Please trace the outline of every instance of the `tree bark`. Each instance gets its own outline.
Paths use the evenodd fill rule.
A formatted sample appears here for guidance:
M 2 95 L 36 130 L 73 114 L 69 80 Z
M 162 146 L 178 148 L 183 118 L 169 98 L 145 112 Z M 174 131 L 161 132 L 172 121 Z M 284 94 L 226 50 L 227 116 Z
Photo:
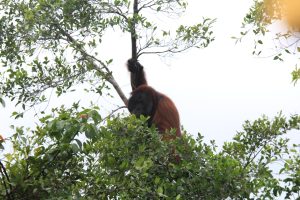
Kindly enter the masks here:
M 133 18 L 131 26 L 131 36 L 132 52 L 132 59 L 136 61 L 137 61 L 138 56 L 137 53 L 137 47 L 136 43 L 137 39 L 136 28 L 136 15 L 138 15 L 138 0 L 134 0 L 133 11 Z

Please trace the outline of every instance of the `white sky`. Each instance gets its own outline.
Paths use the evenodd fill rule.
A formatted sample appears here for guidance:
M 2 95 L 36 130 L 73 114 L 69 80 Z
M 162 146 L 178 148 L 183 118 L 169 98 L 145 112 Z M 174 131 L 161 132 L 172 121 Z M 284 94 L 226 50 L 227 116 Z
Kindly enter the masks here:
M 282 63 L 275 62 L 270 58 L 257 58 L 252 56 L 253 44 L 252 39 L 245 40 L 240 44 L 235 45 L 235 41 L 230 38 L 239 35 L 242 20 L 251 5 L 251 0 L 244 1 L 230 0 L 223 1 L 217 0 L 189 0 L 189 6 L 186 13 L 182 19 L 176 21 L 177 24 L 182 23 L 192 24 L 201 21 L 202 16 L 218 19 L 213 28 L 216 39 L 207 49 L 195 49 L 162 61 L 158 56 L 145 56 L 141 58 L 141 62 L 145 67 L 149 84 L 159 91 L 168 95 L 174 101 L 178 108 L 183 126 L 189 133 L 195 135 L 199 132 L 204 135 L 206 141 L 213 139 L 220 145 L 225 141 L 229 141 L 240 128 L 245 120 L 253 120 L 265 114 L 271 118 L 281 111 L 286 115 L 300 113 L 300 84 L 293 86 L 290 73 L 294 69 L 295 63 L 289 60 Z M 106 55 L 108 59 L 114 54 L 114 62 L 112 66 L 115 77 L 126 94 L 130 93 L 129 75 L 126 70 L 125 63 L 130 56 L 130 40 L 128 36 L 115 38 L 113 33 L 105 38 L 109 42 L 99 55 Z M 30 126 L 34 123 L 32 114 L 28 113 L 24 119 L 16 121 L 9 118 L 13 107 L 7 102 L 7 107 L 2 110 L 0 133 L 6 137 L 12 134 L 9 125 L 14 124 Z M 71 94 L 58 101 L 54 101 L 53 105 L 57 106 L 58 102 L 72 102 L 76 100 L 86 101 L 89 95 Z M 113 102 L 105 97 L 92 96 L 92 99 L 99 99 L 99 105 L 107 105 L 122 104 L 118 97 Z M 300 136 L 293 135 L 293 141 L 299 140 Z M 109 113 L 108 107 L 105 112 Z

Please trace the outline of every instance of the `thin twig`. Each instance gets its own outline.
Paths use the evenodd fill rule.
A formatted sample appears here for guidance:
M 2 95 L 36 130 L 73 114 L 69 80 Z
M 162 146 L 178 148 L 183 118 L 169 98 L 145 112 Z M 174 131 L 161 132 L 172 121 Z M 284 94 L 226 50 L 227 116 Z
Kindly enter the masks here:
M 14 189 L 12 189 L 12 185 L 11 185 L 9 177 L 6 171 L 6 169 L 2 162 L 1 161 L 0 159 L 0 171 L 2 176 L 4 187 L 5 187 L 6 195 L 9 200 L 14 198 L 11 196 L 14 195 L 10 192 Z M 5 179 L 7 180 L 10 191 L 8 190 L 7 185 Z
M 110 118 L 114 113 L 121 109 L 128 108 L 126 106 L 123 106 L 119 107 L 112 111 L 111 112 L 110 114 L 102 119 L 102 121 L 106 121 L 106 119 Z

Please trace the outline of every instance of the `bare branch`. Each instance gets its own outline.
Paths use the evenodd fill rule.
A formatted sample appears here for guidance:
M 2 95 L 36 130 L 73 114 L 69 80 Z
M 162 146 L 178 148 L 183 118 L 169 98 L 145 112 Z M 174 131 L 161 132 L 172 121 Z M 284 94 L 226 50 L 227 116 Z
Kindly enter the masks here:
M 122 100 L 127 107 L 128 101 L 128 100 L 124 93 L 123 92 L 120 87 L 117 83 L 113 76 L 111 75 L 107 80 L 108 82 L 112 84 L 112 85 L 115 89 Z
M 138 0 L 134 0 L 133 11 L 133 20 L 131 26 L 131 36 L 132 52 L 132 58 L 133 60 L 137 60 L 137 47 L 136 43 L 137 41 L 136 24 L 135 17 L 138 13 L 139 12 L 138 7 Z
M 153 1 L 150 1 L 146 3 L 139 8 L 138 11 L 139 12 L 143 9 L 147 8 L 151 8 L 153 6 L 157 4 L 157 2 L 153 3 Z
M 120 16 L 126 20 L 127 22 L 128 18 L 127 17 L 119 7 L 117 6 L 112 5 L 108 3 L 104 3 L 99 6 L 102 6 L 101 12 L 103 13 L 110 14 L 116 14 Z M 107 5 L 107 9 L 106 7 Z
M 170 48 L 166 50 L 158 51 L 148 51 L 140 52 L 139 55 L 140 56 L 144 54 L 160 54 L 173 53 L 171 54 L 179 53 L 183 52 L 193 47 L 194 46 L 188 46 L 186 47 L 185 47 L 181 49 L 174 48 Z
M 128 108 L 126 106 L 122 106 L 120 107 L 119 107 L 115 109 L 112 111 L 111 112 L 109 115 L 102 119 L 104 120 L 101 121 L 106 121 L 106 119 L 110 118 L 113 114 L 121 109 L 123 109 Z

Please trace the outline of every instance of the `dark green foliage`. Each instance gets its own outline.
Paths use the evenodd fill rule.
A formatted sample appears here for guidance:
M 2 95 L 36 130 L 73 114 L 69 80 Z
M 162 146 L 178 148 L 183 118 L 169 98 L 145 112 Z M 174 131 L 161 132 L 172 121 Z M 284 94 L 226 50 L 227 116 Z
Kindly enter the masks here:
M 47 116 L 41 119 L 42 125 L 31 133 L 21 128 L 16 128 L 16 133 L 11 139 L 14 149 L 12 153 L 6 154 L 4 164 L 10 180 L 7 184 L 12 185 L 12 195 L 17 199 L 108 199 L 225 199 L 230 197 L 234 199 L 267 198 L 273 199 L 283 195 L 289 196 L 298 194 L 299 184 L 299 147 L 288 148 L 288 140 L 283 138 L 287 131 L 300 128 L 300 116 L 293 116 L 288 120 L 280 115 L 271 121 L 264 117 L 253 122 L 245 122 L 244 130 L 238 133 L 232 142 L 227 142 L 219 152 L 213 142 L 209 144 L 204 143 L 200 134 L 196 140 L 187 134 L 173 141 L 164 142 L 160 140 L 161 136 L 154 127 L 149 128 L 145 126 L 146 119 L 137 120 L 134 116 L 123 118 L 118 117 L 109 119 L 105 124 L 96 110 L 87 109 L 79 112 L 76 107 L 67 110 L 62 108 L 54 110 L 53 116 Z M 284 162 L 285 164 L 279 168 L 280 177 L 273 171 L 274 163 Z M 0 193 L 3 199 L 7 196 L 4 185 L 0 184 Z M 180 161 L 176 161 L 176 156 L 180 156 Z

